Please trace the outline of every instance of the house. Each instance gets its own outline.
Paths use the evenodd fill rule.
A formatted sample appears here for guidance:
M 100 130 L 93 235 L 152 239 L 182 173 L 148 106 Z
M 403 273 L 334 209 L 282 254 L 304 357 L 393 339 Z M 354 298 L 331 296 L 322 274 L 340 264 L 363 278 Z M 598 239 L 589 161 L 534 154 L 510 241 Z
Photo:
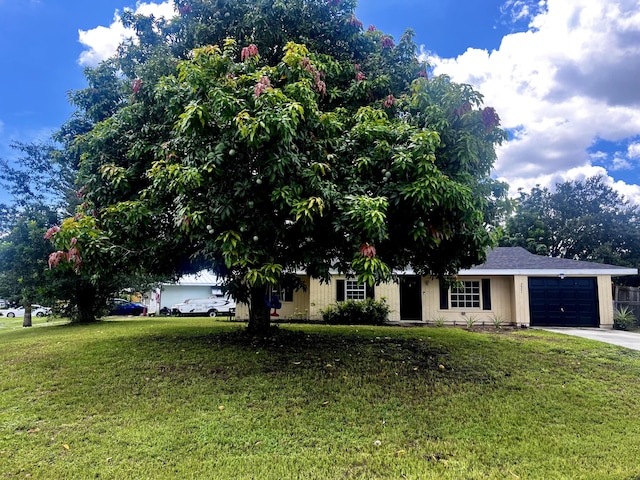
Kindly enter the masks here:
M 321 319 L 320 310 L 331 304 L 347 299 L 361 300 L 370 297 L 378 299 L 385 298 L 391 307 L 390 321 L 426 322 L 440 320 L 450 324 L 466 324 L 470 316 L 479 324 L 490 324 L 497 318 L 504 323 L 531 326 L 575 326 L 612 328 L 613 321 L 612 277 L 638 274 L 636 269 L 589 262 L 535 255 L 519 247 L 499 247 L 490 251 L 486 263 L 459 272 L 456 285 L 448 287 L 437 279 L 415 275 L 410 272 L 399 272 L 396 282 L 385 283 L 371 288 L 343 275 L 335 275 L 328 284 L 301 274 L 307 290 L 277 292 L 281 301 L 281 307 L 277 312 L 281 318 L 304 318 L 314 320 Z M 248 318 L 248 306 L 239 304 L 235 315 L 240 319 Z

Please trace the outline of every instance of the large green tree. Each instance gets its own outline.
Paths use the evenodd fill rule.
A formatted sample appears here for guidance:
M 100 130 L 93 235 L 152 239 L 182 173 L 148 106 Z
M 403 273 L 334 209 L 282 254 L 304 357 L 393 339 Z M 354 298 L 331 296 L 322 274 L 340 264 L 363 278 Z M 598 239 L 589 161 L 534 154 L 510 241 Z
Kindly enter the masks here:
M 129 15 L 124 20 L 136 28 L 140 41 L 127 44 L 108 65 L 120 65 L 121 74 L 105 72 L 114 79 L 104 96 L 94 90 L 75 93 L 87 112 L 94 104 L 91 98 L 108 98 L 113 111 L 73 143 L 81 154 L 82 211 L 55 235 L 61 259 L 73 248 L 81 253 L 83 270 L 103 276 L 106 257 L 112 269 L 136 269 L 168 275 L 207 265 L 225 278 L 234 297 L 251 305 L 249 329 L 261 331 L 269 326 L 268 310 L 263 299 L 269 287 L 292 281 L 300 270 L 327 281 L 332 269 L 353 273 L 368 283 L 388 280 L 393 269 L 411 266 L 418 273 L 444 277 L 482 261 L 494 239 L 493 230 L 504 201 L 506 186 L 490 178 L 496 145 L 506 138 L 494 109 L 482 106 L 482 96 L 467 85 L 454 84 L 448 77 L 427 78 L 426 65 L 419 63 L 410 30 L 398 42 L 372 27 L 365 31 L 354 15 L 354 1 L 297 0 L 293 1 L 193 1 L 177 3 L 180 15 L 171 21 Z M 120 97 L 113 94 L 113 85 L 120 86 Z
M 91 322 L 106 311 L 108 299 L 125 286 L 134 287 L 140 284 L 145 285 L 149 278 L 135 271 L 119 270 L 97 276 L 77 268 L 78 251 L 65 252 L 65 263 L 69 268 L 51 269 L 52 265 L 61 259 L 59 252 L 53 252 L 51 243 L 44 238 L 48 229 L 74 213 L 82 201 L 82 192 L 78 192 L 75 181 L 78 170 L 79 153 L 74 143 L 77 136 L 90 130 L 92 125 L 99 120 L 96 110 L 90 113 L 97 117 L 91 119 L 88 112 L 73 117 L 54 135 L 51 142 L 29 144 L 16 142 L 12 146 L 18 155 L 12 162 L 0 158 L 0 185 L 11 197 L 10 205 L 0 205 L 0 296 L 25 305 L 25 326 L 30 326 L 30 303 L 37 302 L 52 306 L 56 312 L 76 322 Z M 103 68 L 91 72 L 89 78 L 104 79 Z M 57 229 L 53 227 L 48 236 Z
M 640 208 L 629 202 L 605 182 L 600 175 L 583 180 L 558 183 L 554 191 L 537 186 L 529 192 L 521 191 L 514 215 L 509 218 L 506 224 L 505 235 L 500 242 L 504 245 L 521 246 L 534 253 L 556 257 L 599 262 L 637 268 L 640 263 Z

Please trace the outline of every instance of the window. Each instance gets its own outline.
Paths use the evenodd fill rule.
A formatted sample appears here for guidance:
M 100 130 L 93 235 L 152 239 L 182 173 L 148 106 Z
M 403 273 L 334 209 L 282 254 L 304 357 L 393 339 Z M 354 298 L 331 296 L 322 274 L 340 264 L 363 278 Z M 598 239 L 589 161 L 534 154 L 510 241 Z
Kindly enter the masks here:
M 481 308 L 481 298 L 480 281 L 463 281 L 458 285 L 451 287 L 451 308 Z
M 345 300 L 363 300 L 367 298 L 366 291 L 366 284 L 360 284 L 355 280 L 346 280 L 345 285 Z
M 455 286 L 449 288 L 446 282 L 440 281 L 440 310 L 446 310 L 450 308 L 459 308 L 492 310 L 491 293 L 491 282 L 489 278 L 478 280 L 460 282 Z
M 273 287 L 271 295 L 279 297 L 277 298 L 282 302 L 293 302 L 293 296 L 294 290 L 290 287 L 283 287 L 277 286 L 279 287 Z
M 365 283 L 366 284 L 360 284 L 354 279 L 341 279 L 336 281 L 336 299 L 338 302 L 348 300 L 353 300 L 357 301 L 364 300 L 368 298 L 374 298 L 375 296 L 374 288 Z

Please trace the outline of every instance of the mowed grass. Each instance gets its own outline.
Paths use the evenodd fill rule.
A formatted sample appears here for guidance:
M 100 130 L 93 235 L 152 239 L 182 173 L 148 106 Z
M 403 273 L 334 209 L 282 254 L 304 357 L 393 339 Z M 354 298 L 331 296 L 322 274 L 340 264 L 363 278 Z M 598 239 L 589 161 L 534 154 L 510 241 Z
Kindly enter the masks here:
M 248 339 L 242 334 L 243 324 L 197 318 L 137 318 L 77 326 L 38 322 L 33 329 L 21 329 L 21 319 L 0 321 L 0 478 L 88 479 L 492 479 L 634 479 L 640 477 L 640 352 L 539 331 L 473 332 L 452 328 L 348 327 L 283 324 L 272 338 Z

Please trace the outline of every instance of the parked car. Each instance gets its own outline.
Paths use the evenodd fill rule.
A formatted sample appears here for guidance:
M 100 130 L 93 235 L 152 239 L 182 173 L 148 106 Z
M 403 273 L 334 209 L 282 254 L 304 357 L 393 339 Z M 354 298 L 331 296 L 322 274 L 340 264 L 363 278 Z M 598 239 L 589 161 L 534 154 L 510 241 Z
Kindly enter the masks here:
M 115 298 L 110 303 L 110 309 L 108 315 L 128 315 L 137 316 L 141 315 L 146 312 L 146 306 L 142 304 L 121 299 Z
M 214 317 L 220 314 L 229 315 L 235 315 L 236 304 L 234 300 L 224 295 L 220 295 L 212 297 L 206 298 L 188 299 L 181 303 L 173 305 L 171 310 L 173 315 L 180 316 L 205 316 Z
M 4 315 L 6 318 L 24 317 L 25 313 L 25 306 L 20 306 L 16 308 L 11 308 L 0 312 L 0 316 Z M 32 304 L 32 316 L 42 317 L 51 315 L 51 308 L 42 306 L 37 304 Z

